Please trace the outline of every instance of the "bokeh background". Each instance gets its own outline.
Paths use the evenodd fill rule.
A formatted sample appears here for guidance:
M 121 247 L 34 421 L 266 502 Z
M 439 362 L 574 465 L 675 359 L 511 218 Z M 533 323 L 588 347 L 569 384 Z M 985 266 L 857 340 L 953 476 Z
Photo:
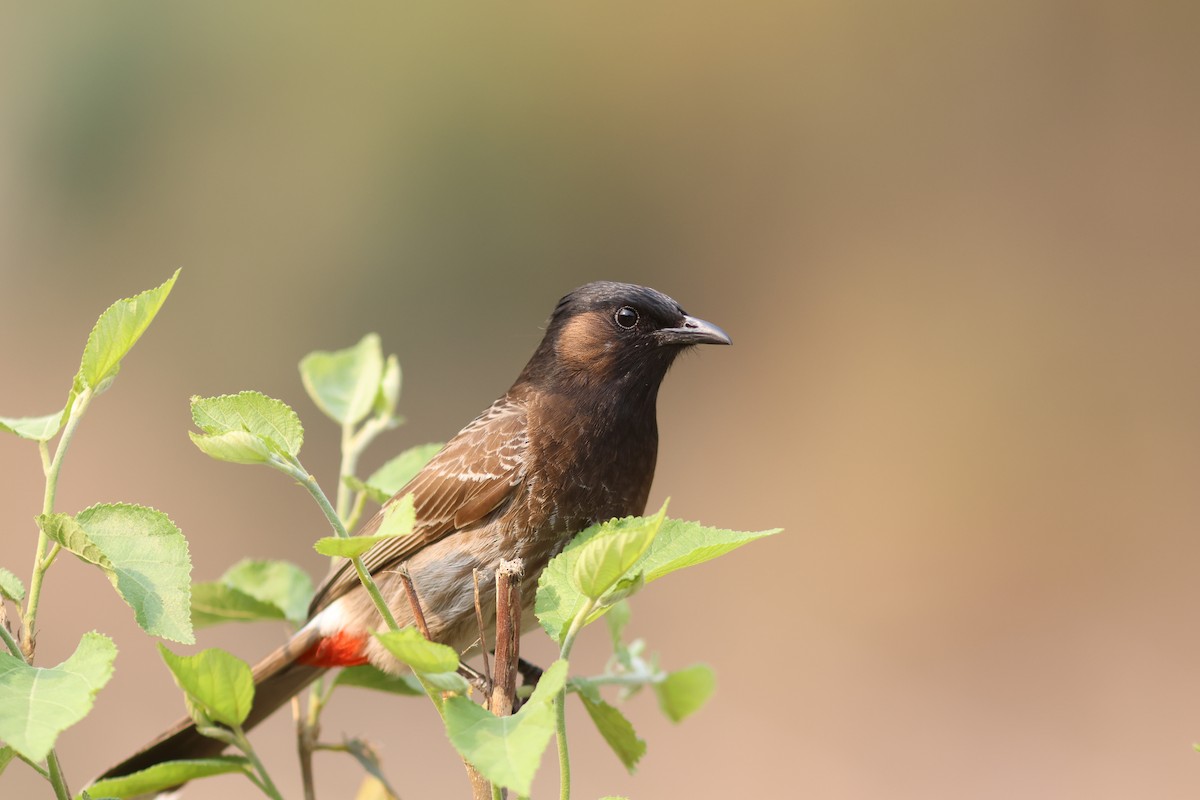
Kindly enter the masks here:
M 1200 784 L 1200 630 L 1200 376 L 1199 13 L 1191 2 L 815 2 L 331 7 L 122 3 L 9 7 L 0 41 L 0 414 L 37 416 L 61 407 L 90 325 L 109 303 L 184 271 L 163 312 L 83 423 L 61 478 L 59 511 L 120 499 L 166 509 L 189 538 L 196 580 L 213 579 L 240 556 L 291 558 L 319 577 L 325 564 L 310 548 L 324 521 L 306 496 L 274 472 L 207 461 L 188 441 L 188 397 L 255 388 L 295 405 L 308 427 L 305 462 L 328 482 L 336 472 L 336 431 L 305 398 L 295 365 L 307 351 L 348 346 L 373 329 L 404 365 L 403 426 L 367 455 L 367 471 L 407 445 L 446 438 L 506 388 L 537 342 L 544 318 L 564 291 L 597 277 L 649 283 L 732 332 L 736 346 L 689 357 L 672 372 L 660 402 L 662 450 L 652 505 L 671 495 L 673 514 L 731 528 L 786 527 L 786 533 L 652 587 L 635 600 L 633 628 L 670 667 L 705 661 L 718 669 L 718 693 L 703 712 L 674 728 L 644 695 L 626 709 L 650 751 L 630 778 L 574 708 L 577 797 L 1060 798 L 1194 797 Z M 47 579 L 38 660 L 55 664 L 91 628 L 112 634 L 122 653 L 92 716 L 59 740 L 74 789 L 184 710 L 167 672 L 101 574 L 65 557 Z M 466 781 L 427 704 L 345 692 L 327 716 L 327 735 L 367 734 L 404 797 L 464 797 Z M 0 563 L 27 577 L 42 491 L 36 447 L 12 437 L 1 441 Z M 288 720 L 280 714 L 256 738 L 288 797 L 299 793 Z M 199 639 L 254 659 L 280 637 L 267 626 L 204 630 Z M 358 766 L 330 754 L 317 760 L 322 797 L 352 797 Z M 49 789 L 19 762 L 0 779 L 3 797 L 50 797 Z M 190 787 L 196 797 L 252 798 L 250 784 L 230 776 Z M 581 663 L 599 667 L 607 647 L 600 629 L 581 642 Z M 548 758 L 534 795 L 552 795 L 557 771 Z M 526 649 L 546 661 L 547 644 L 531 634 Z

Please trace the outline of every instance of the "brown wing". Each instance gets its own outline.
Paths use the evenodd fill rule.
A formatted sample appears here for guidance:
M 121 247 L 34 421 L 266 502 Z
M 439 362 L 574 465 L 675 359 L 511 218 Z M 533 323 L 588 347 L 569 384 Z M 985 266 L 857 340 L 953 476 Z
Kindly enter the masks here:
M 364 566 L 371 573 L 402 562 L 426 546 L 483 518 L 505 502 L 525 478 L 528 437 L 527 418 L 524 405 L 503 397 L 461 431 L 406 485 L 384 507 L 409 493 L 413 493 L 416 516 L 413 532 L 408 536 L 382 541 L 363 555 Z M 360 583 L 350 561 L 343 561 L 317 590 L 309 610 L 311 616 Z M 383 514 L 382 510 L 360 528 L 357 535 L 371 535 L 379 527 Z

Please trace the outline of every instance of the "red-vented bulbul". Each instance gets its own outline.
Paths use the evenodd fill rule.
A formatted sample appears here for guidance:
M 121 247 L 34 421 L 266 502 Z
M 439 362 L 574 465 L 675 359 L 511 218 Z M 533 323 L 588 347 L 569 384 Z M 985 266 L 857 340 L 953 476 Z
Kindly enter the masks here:
M 396 570 L 405 563 L 414 582 L 432 639 L 464 652 L 478 641 L 473 574 L 477 568 L 485 624 L 495 625 L 494 571 L 502 559 L 522 558 L 531 586 L 550 559 L 578 532 L 595 522 L 644 512 L 655 468 L 657 445 L 656 396 L 667 371 L 680 352 L 696 344 L 731 344 L 730 338 L 717 326 L 688 315 L 673 299 L 648 287 L 596 281 L 563 296 L 550 318 L 543 340 L 510 389 L 459 433 L 389 503 L 412 492 L 417 518 L 412 535 L 382 541 L 362 557 L 400 626 L 412 624 L 412 612 Z M 314 595 L 306 626 L 253 669 L 256 690 L 253 708 L 243 726 L 247 730 L 268 716 L 328 668 L 370 663 L 393 673 L 405 669 L 370 634 L 384 625 L 348 560 L 333 571 Z M 106 772 L 102 777 L 125 775 L 167 760 L 207 757 L 219 753 L 226 745 L 200 734 L 186 717 L 141 751 Z M 383 509 L 358 532 L 373 533 L 382 520 Z M 526 592 L 525 627 L 531 626 L 533 591 Z

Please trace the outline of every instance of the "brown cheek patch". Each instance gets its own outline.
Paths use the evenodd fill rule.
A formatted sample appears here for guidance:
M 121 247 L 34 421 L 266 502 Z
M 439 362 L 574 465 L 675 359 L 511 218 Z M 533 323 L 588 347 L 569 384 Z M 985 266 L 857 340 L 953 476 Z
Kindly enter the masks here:
M 562 363 L 577 369 L 605 369 L 612 357 L 610 350 L 611 336 L 603 314 L 599 312 L 590 312 L 573 318 L 565 325 L 558 338 L 556 345 L 556 354 Z

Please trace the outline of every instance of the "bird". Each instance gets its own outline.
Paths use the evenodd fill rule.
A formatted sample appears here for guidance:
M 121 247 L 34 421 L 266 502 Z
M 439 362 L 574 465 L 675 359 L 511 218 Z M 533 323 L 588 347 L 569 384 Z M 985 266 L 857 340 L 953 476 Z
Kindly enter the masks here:
M 400 627 L 415 623 L 400 574 L 405 568 L 418 593 L 430 638 L 464 653 L 479 643 L 473 574 L 476 570 L 485 626 L 495 626 L 495 571 L 502 560 L 523 559 L 526 581 L 533 581 L 578 532 L 595 523 L 644 513 L 654 475 L 658 451 L 657 396 L 665 375 L 681 353 L 701 344 L 730 345 L 732 340 L 719 326 L 687 314 L 675 300 L 657 290 L 633 284 L 597 280 L 562 296 L 549 317 L 542 340 L 510 388 L 457 434 L 357 532 L 362 536 L 376 532 L 392 504 L 411 493 L 416 519 L 410 535 L 382 540 L 361 557 Z M 306 625 L 253 668 L 255 702 L 242 728 L 250 730 L 328 669 L 369 664 L 396 675 L 407 669 L 371 635 L 386 628 L 350 561 L 344 559 L 315 591 Z M 103 773 L 99 779 L 128 775 L 168 760 L 211 757 L 223 751 L 225 743 L 199 734 L 192 719 L 185 717 L 135 754 Z M 522 631 L 534 626 L 533 592 L 524 592 Z

